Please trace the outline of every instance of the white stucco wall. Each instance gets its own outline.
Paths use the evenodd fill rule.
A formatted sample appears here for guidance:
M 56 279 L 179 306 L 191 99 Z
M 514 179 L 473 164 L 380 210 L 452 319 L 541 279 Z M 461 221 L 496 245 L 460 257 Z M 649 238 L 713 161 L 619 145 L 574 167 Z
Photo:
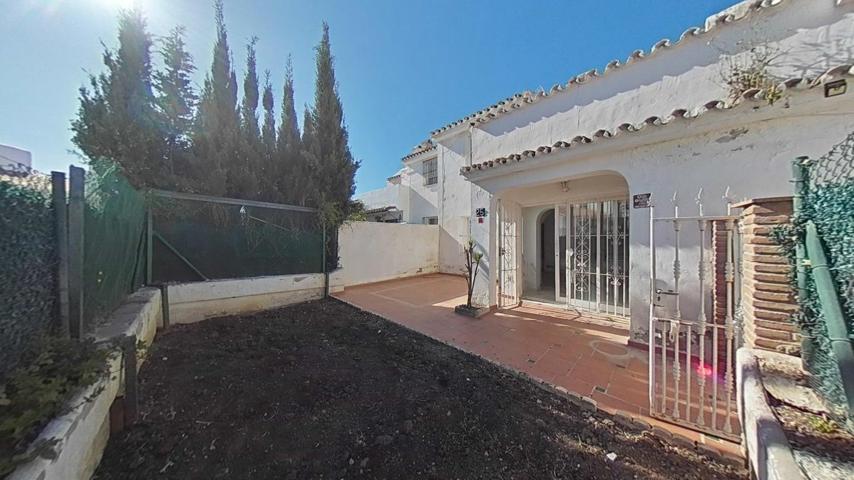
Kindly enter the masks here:
M 743 51 L 757 45 L 769 45 L 781 54 L 773 64 L 770 72 L 781 78 L 815 76 L 831 67 L 854 62 L 854 5 L 850 1 L 837 7 L 836 0 L 789 0 L 780 5 L 752 14 L 745 20 L 717 27 L 707 34 L 699 37 L 689 37 L 670 49 L 661 49 L 643 59 L 610 71 L 581 85 L 572 86 L 539 102 L 504 115 L 473 130 L 473 146 L 476 162 L 520 152 L 582 135 L 590 136 L 599 129 L 613 130 L 623 123 L 637 124 L 652 116 L 665 116 L 680 108 L 695 108 L 713 100 L 726 99 L 728 95 L 724 77 L 728 64 L 748 55 Z
M 470 236 L 470 230 L 469 223 L 474 215 L 472 207 L 472 197 L 479 188 L 471 183 L 460 174 L 460 168 L 468 164 L 469 152 L 469 144 L 467 136 L 460 136 L 455 139 L 437 147 L 439 157 L 440 181 L 440 195 L 441 199 L 439 217 L 441 228 L 439 246 L 439 268 L 443 273 L 460 274 L 464 272 L 464 256 L 463 249 Z
M 482 206 L 494 211 L 497 195 L 505 205 L 521 206 L 531 201 L 513 190 L 532 186 L 525 195 L 534 196 L 562 181 L 596 174 L 615 173 L 625 179 L 630 194 L 651 193 L 660 217 L 672 214 L 671 196 L 678 191 L 681 215 L 696 214 L 695 195 L 702 187 L 705 215 L 724 214 L 726 209 L 722 196 L 729 186 L 732 200 L 791 194 L 790 163 L 798 155 L 820 156 L 854 129 L 854 92 L 825 100 L 821 88 L 794 93 L 772 106 L 759 101 L 730 111 L 711 111 L 696 119 L 680 119 L 667 126 L 650 126 L 639 133 L 629 133 L 472 173 L 469 178 L 479 186 L 472 190 L 471 212 Z M 718 27 L 699 37 L 688 37 L 675 47 L 659 49 L 656 53 L 512 112 L 470 130 L 465 125 L 434 136 L 440 147 L 471 140 L 474 164 L 584 135 L 589 137 L 602 128 L 613 132 L 624 123 L 639 124 L 651 116 L 666 117 L 681 107 L 695 112 L 710 100 L 727 98 L 723 75 L 729 57 L 758 44 L 776 46 L 784 55 L 774 64 L 773 73 L 779 77 L 808 76 L 851 61 L 854 50 L 854 1 L 839 4 L 833 0 L 794 0 L 750 15 L 749 19 Z M 630 211 L 630 293 L 633 340 L 646 341 L 649 282 L 649 209 Z M 484 267 L 490 277 L 478 279 L 475 296 L 482 303 L 496 304 L 495 217 L 483 224 L 470 223 L 474 240 L 491 251 Z M 696 236 L 683 234 L 683 303 L 686 316 L 698 311 L 697 263 L 699 246 Z M 672 240 L 664 230 L 658 234 L 658 271 L 672 272 Z
M 190 283 L 169 285 L 170 322 L 175 324 L 192 323 L 219 316 L 249 313 L 322 298 L 324 293 L 325 281 L 323 273 L 294 275 L 272 276 Z
M 733 200 L 791 195 L 790 166 L 792 160 L 799 155 L 820 156 L 854 129 L 854 114 L 827 117 L 821 115 L 765 121 L 746 126 L 736 135 L 729 129 L 607 154 L 561 161 L 557 159 L 542 167 L 481 181 L 483 185 L 499 193 L 511 186 L 551 183 L 596 171 L 619 173 L 627 180 L 630 194 L 651 193 L 657 208 L 656 216 L 669 216 L 673 213 L 671 199 L 677 191 L 681 215 L 697 215 L 697 206 L 694 199 L 701 187 L 703 191 L 704 214 L 709 215 L 726 214 L 726 206 L 722 197 L 728 187 Z M 649 209 L 632 209 L 630 213 L 630 295 L 633 339 L 644 342 L 648 315 L 649 263 Z M 690 316 L 698 310 L 697 266 L 699 245 L 696 237 L 685 228 L 681 240 L 683 279 L 681 288 L 685 316 Z M 672 233 L 662 225 L 657 231 L 657 268 L 659 272 L 671 272 L 673 258 Z M 482 241 L 489 241 L 495 234 L 479 224 L 472 224 L 474 236 Z M 487 287 L 479 285 L 479 294 L 483 295 Z M 664 278 L 663 288 L 671 288 Z M 850 111 L 854 113 L 854 104 L 849 104 Z M 495 302 L 494 291 L 490 297 Z
M 394 224 L 367 222 L 352 222 L 339 228 L 339 252 L 341 268 L 333 273 L 330 281 L 332 288 L 337 289 L 343 287 L 436 272 L 438 267 L 439 226 L 418 224 Z
M 401 203 L 402 187 L 398 184 L 387 183 L 386 186 L 379 189 L 368 191 L 355 196 L 355 199 L 361 201 L 367 210 L 391 206 L 402 207 Z
M 423 222 L 423 217 L 438 217 L 439 207 L 439 183 L 431 185 L 424 185 L 423 167 L 422 162 L 428 159 L 436 158 L 435 151 L 432 151 L 415 157 L 405 162 L 408 174 L 403 180 L 408 188 L 406 192 L 408 196 L 407 201 L 408 209 L 403 213 L 407 223 L 419 224 Z

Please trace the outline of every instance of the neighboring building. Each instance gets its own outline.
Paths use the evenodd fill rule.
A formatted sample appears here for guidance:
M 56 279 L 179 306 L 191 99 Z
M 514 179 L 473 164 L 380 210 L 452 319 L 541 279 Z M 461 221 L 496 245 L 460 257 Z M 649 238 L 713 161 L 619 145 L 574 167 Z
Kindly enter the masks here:
M 470 236 L 484 253 L 482 275 L 476 281 L 475 300 L 484 305 L 512 306 L 522 298 L 539 299 L 600 313 L 625 322 L 634 341 L 646 343 L 650 295 L 650 251 L 655 248 L 655 268 L 662 273 L 674 271 L 674 231 L 660 228 L 651 247 L 649 197 L 658 217 L 672 216 L 677 204 L 681 216 L 699 216 L 698 195 L 707 222 L 693 222 L 681 236 L 679 293 L 683 318 L 697 318 L 713 308 L 706 304 L 717 270 L 702 280 L 698 271 L 711 268 L 711 239 L 700 241 L 699 223 L 715 228 L 713 216 L 727 215 L 730 204 L 742 199 L 791 195 L 790 162 L 799 155 L 820 156 L 854 129 L 854 93 L 846 92 L 847 79 L 854 74 L 854 1 L 793 0 L 784 2 L 743 2 L 709 18 L 703 28 L 688 29 L 677 41 L 661 40 L 648 51 L 637 50 L 624 62 L 613 60 L 600 72 L 593 69 L 547 91 L 521 93 L 432 132 L 430 139 L 405 157 L 397 204 L 408 223 L 436 217 L 440 227 L 440 271 L 461 272 L 463 244 Z M 757 67 L 766 49 L 774 58 L 764 70 L 766 88 L 746 88 L 736 96 L 727 82 L 738 69 Z M 659 279 L 654 287 L 665 292 L 676 289 L 672 281 Z
M 390 211 L 398 215 L 402 223 L 437 224 L 442 228 L 439 238 L 439 270 L 443 273 L 463 274 L 463 245 L 469 237 L 469 209 L 472 186 L 458 173 L 467 163 L 457 156 L 443 155 L 430 138 L 413 148 L 411 152 L 402 158 L 403 168 L 389 178 L 385 187 L 364 193 L 355 197 L 366 205 L 369 221 L 385 221 Z
M 368 221 L 385 223 L 399 223 L 404 221 L 400 194 L 401 190 L 401 179 L 404 169 L 401 169 L 394 175 L 388 178 L 385 187 L 367 192 L 356 196 L 356 199 L 360 201 L 364 204 L 366 211 L 366 216 Z
M 19 174 L 28 174 L 32 169 L 32 158 L 30 152 L 22 149 L 0 144 L 0 171 Z

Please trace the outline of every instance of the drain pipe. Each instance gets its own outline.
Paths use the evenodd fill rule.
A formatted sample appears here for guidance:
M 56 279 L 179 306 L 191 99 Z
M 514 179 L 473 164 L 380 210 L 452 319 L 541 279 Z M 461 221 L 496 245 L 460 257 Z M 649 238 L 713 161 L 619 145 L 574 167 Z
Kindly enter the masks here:
M 806 244 L 807 254 L 810 260 L 814 281 L 826 322 L 826 326 L 832 349 L 838 365 L 845 395 L 847 400 L 849 420 L 854 416 L 854 352 L 836 290 L 828 265 L 825 253 L 815 225 L 811 220 L 806 225 Z

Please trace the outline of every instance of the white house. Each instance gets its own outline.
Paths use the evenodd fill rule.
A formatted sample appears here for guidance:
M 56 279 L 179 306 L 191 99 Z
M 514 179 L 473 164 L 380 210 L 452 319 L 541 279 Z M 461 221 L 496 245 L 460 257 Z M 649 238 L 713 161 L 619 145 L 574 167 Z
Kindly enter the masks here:
M 707 19 L 705 26 L 687 29 L 678 40 L 661 40 L 647 50 L 635 50 L 625 61 L 613 60 L 601 70 L 589 70 L 550 90 L 521 92 L 432 132 L 429 142 L 402 160 L 412 176 L 407 221 L 427 216 L 423 204 L 436 209 L 440 228 L 440 271 L 460 272 L 462 244 L 470 236 L 486 254 L 474 296 L 481 305 L 508 306 L 528 297 L 601 314 L 630 326 L 632 341 L 647 342 L 651 266 L 670 275 L 658 275 L 655 290 L 679 291 L 681 315 L 696 319 L 710 309 L 711 235 L 715 221 L 725 222 L 731 204 L 744 199 L 792 195 L 790 162 L 799 155 L 819 156 L 854 129 L 854 94 L 847 92 L 847 79 L 854 74 L 854 2 L 847 0 L 747 0 Z M 672 217 L 676 206 L 681 217 L 703 215 L 708 222 L 693 221 L 682 228 L 677 263 L 682 284 L 674 286 L 675 233 L 667 224 L 656 224 L 655 261 L 650 263 L 650 216 Z M 737 72 L 752 68 L 763 73 L 764 88 L 732 88 Z M 438 177 L 434 185 L 421 179 L 434 158 Z
M 25 150 L 10 146 L 0 144 L 0 170 L 18 173 L 28 173 L 32 167 L 32 157 L 30 152 Z
M 463 270 L 463 245 L 470 235 L 469 214 L 473 185 L 460 175 L 460 169 L 467 164 L 464 157 L 446 155 L 429 139 L 415 146 L 411 152 L 402 158 L 403 167 L 394 175 L 388 179 L 385 187 L 360 194 L 356 198 L 365 204 L 369 221 L 386 221 L 390 211 L 399 216 L 400 222 L 405 223 L 440 225 L 439 246 L 439 271 L 443 273 L 461 274 Z

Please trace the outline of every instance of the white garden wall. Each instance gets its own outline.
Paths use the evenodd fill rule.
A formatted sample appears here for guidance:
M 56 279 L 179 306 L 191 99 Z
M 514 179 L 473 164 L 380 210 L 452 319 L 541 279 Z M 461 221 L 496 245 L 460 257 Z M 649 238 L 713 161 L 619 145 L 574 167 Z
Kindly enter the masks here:
M 170 323 L 192 323 L 219 316 L 249 313 L 322 298 L 324 294 L 325 284 L 324 274 L 300 274 L 294 275 L 273 276 L 211 281 L 169 285 Z
M 339 228 L 339 263 L 341 268 L 332 274 L 330 282 L 333 289 L 360 284 L 382 281 L 422 274 L 437 272 L 438 265 L 439 225 L 377 223 L 373 222 L 352 222 Z

